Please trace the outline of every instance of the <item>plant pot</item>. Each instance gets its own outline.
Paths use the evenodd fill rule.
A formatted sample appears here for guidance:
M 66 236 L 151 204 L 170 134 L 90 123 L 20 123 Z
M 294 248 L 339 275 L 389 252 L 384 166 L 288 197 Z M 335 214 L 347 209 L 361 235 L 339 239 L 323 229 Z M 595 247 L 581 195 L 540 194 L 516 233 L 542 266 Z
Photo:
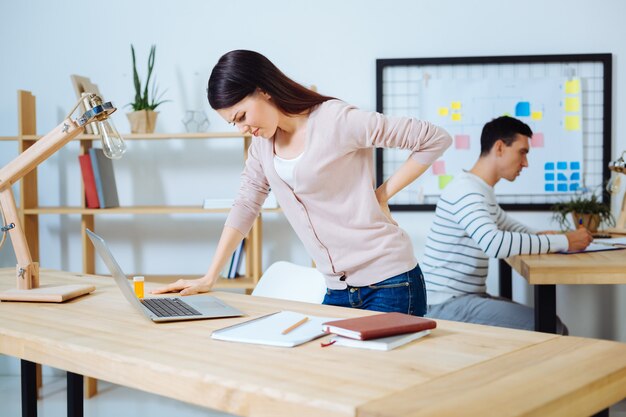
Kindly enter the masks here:
M 127 113 L 127 117 L 130 123 L 131 133 L 153 133 L 155 128 L 158 112 L 153 111 L 149 110 L 141 110 Z
M 600 216 L 597 214 L 582 213 L 580 214 L 573 211 L 572 216 L 575 227 L 577 227 L 581 224 L 580 220 L 582 219 L 582 226 L 583 226 L 593 233 L 597 232 L 598 228 L 600 224 Z

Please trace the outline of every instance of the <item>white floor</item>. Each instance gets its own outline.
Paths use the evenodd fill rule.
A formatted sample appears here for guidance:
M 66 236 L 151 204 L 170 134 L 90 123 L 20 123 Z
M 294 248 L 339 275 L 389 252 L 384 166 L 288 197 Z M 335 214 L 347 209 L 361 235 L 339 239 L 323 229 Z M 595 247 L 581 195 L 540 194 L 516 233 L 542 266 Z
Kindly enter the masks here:
M 187 404 L 174 400 L 123 387 L 105 382 L 99 380 L 99 393 L 95 397 L 84 402 L 84 417 L 108 417 L 112 416 L 135 417 L 143 417 L 147 415 L 154 417 L 226 417 L 231 415 Z M 65 378 L 54 376 L 44 376 L 44 384 L 38 404 L 38 417 L 63 417 L 67 416 L 66 401 Z M 16 376 L 0 376 L 0 417 L 21 417 L 21 403 L 20 378 Z M 610 408 L 610 417 L 626 417 L 626 399 Z
M 105 382 L 99 380 L 98 384 L 99 390 L 98 395 L 84 402 L 84 417 L 109 417 L 113 416 L 134 417 L 143 417 L 149 415 L 153 417 L 225 417 L 233 415 L 191 405 L 174 400 L 123 387 Z M 67 417 L 66 398 L 66 381 L 64 377 L 44 376 L 44 382 L 41 392 L 41 397 L 38 403 L 38 417 Z M 16 376 L 0 376 L 0 417 L 21 417 L 21 399 L 20 378 Z

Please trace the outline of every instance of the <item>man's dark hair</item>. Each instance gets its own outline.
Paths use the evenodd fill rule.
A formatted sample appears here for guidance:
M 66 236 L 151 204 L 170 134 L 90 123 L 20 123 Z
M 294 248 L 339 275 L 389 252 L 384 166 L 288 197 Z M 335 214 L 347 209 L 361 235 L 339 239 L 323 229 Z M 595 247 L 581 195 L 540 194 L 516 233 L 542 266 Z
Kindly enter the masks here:
M 512 117 L 506 116 L 502 116 L 492 120 L 484 125 L 481 135 L 481 152 L 480 156 L 486 156 L 490 151 L 497 140 L 502 140 L 507 146 L 511 146 L 517 138 L 517 133 L 530 138 L 533 134 L 531 129 L 528 125 L 521 121 Z

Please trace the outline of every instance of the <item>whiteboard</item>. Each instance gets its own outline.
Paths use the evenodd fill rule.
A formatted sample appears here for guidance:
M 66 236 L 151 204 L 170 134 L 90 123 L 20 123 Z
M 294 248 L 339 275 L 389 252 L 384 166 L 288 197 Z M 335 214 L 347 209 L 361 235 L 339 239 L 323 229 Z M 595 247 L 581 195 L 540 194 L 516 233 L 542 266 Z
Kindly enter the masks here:
M 607 166 L 610 155 L 610 79 L 611 56 L 607 54 L 594 55 L 402 59 L 377 60 L 377 110 L 389 116 L 408 116 L 429 121 L 446 129 L 453 138 L 453 144 L 424 175 L 389 200 L 393 210 L 431 210 L 445 186 L 459 173 L 472 167 L 480 152 L 480 135 L 483 125 L 495 117 L 510 115 L 527 123 L 533 131 L 529 156 L 529 165 L 513 183 L 502 179 L 494 189 L 504 208 L 545 210 L 555 203 L 585 187 L 599 190 L 608 174 Z M 391 175 L 408 157 L 408 151 L 386 149 L 377 151 L 377 179 L 378 185 Z

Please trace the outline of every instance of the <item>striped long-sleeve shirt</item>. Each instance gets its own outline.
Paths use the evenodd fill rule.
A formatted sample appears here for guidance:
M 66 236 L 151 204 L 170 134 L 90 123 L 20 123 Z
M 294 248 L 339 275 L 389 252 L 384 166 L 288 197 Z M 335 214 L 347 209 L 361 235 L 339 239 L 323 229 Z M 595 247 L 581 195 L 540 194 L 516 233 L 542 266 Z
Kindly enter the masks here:
M 505 213 L 497 203 L 493 188 L 480 178 L 468 172 L 462 172 L 445 189 L 437 205 L 434 220 L 426 244 L 425 252 L 420 265 L 425 278 L 429 304 L 440 304 L 453 296 L 474 293 L 485 293 L 489 258 L 506 258 L 510 256 L 524 254 L 538 254 L 568 250 L 568 241 L 565 235 L 534 234 L 530 229 L 514 220 Z

